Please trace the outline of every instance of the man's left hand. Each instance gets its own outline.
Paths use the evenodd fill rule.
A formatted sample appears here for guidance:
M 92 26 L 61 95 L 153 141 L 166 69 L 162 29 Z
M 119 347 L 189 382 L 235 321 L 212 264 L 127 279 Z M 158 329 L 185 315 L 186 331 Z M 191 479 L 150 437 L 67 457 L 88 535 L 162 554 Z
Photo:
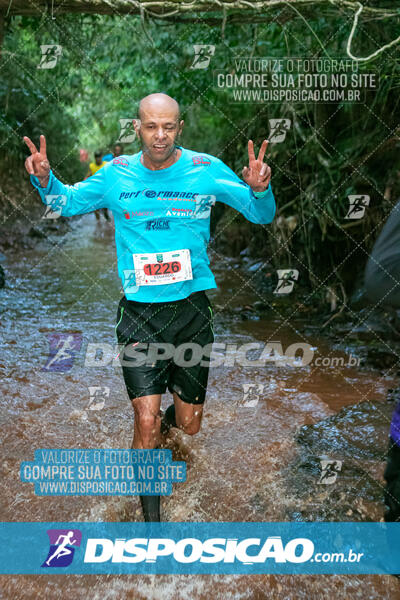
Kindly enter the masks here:
M 252 140 L 249 140 L 248 145 L 248 151 L 249 165 L 248 167 L 244 167 L 242 172 L 243 180 L 251 187 L 254 192 L 262 192 L 266 190 L 270 182 L 271 176 L 271 169 L 267 164 L 263 162 L 264 156 L 269 142 L 268 140 L 264 140 L 261 146 L 257 159 L 256 159 L 254 151 L 254 145 Z

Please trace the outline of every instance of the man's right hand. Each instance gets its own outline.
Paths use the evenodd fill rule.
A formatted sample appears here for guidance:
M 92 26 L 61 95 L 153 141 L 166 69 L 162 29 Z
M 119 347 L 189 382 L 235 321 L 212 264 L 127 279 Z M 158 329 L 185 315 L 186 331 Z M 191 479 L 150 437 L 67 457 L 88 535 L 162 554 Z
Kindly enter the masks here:
M 50 167 L 46 152 L 46 140 L 44 135 L 40 135 L 40 148 L 39 153 L 33 142 L 25 135 L 23 139 L 31 152 L 31 155 L 26 158 L 25 167 L 29 175 L 33 175 L 37 177 L 42 188 L 47 187 L 49 179 Z

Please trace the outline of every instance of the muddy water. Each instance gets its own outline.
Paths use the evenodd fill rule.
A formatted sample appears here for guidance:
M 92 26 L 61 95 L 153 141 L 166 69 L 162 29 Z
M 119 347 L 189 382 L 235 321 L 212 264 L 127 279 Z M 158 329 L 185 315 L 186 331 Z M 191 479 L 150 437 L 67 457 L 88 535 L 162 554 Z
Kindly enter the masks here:
M 202 429 L 193 439 L 176 432 L 167 441 L 176 458 L 188 461 L 187 483 L 175 486 L 173 495 L 162 500 L 164 519 L 175 521 L 381 520 L 383 512 L 382 492 L 385 444 L 391 408 L 384 398 L 394 380 L 355 366 L 347 366 L 349 354 L 330 348 L 310 322 L 281 313 L 278 301 L 262 314 L 253 309 L 255 301 L 266 301 L 236 263 L 212 254 L 212 263 L 220 289 L 208 292 L 214 305 L 216 342 L 232 344 L 226 355 L 233 363 L 211 369 Z M 95 223 L 94 214 L 70 221 L 70 230 L 38 242 L 34 250 L 22 250 L 4 262 L 9 282 L 1 296 L 2 308 L 1 331 L 4 344 L 0 362 L 2 385 L 1 433 L 3 450 L 0 465 L 2 486 L 1 521 L 141 521 L 138 499 L 95 497 L 50 498 L 34 496 L 31 485 L 19 482 L 19 462 L 32 459 L 35 448 L 101 447 L 116 448 L 130 447 L 133 430 L 133 417 L 119 369 L 110 363 L 102 367 L 85 367 L 85 354 L 88 343 L 115 344 L 114 329 L 119 293 L 112 225 Z M 93 598 L 153 599 L 254 598 L 331 598 L 339 594 L 347 598 L 369 598 L 400 597 L 400 584 L 390 576 L 78 576 L 2 577 L 1 582 L 2 598 L 65 598 L 71 594 Z M 343 358 L 343 366 L 291 366 L 270 361 L 263 367 L 234 364 L 233 344 L 280 342 L 284 353 L 289 345 L 304 341 L 314 349 L 314 356 Z M 49 355 L 49 336 L 60 332 L 77 334 L 80 345 L 72 368 L 65 373 L 43 370 Z M 317 486 L 320 471 L 319 458 L 324 456 L 343 460 L 343 470 L 334 486 Z M 107 386 L 111 391 L 102 410 L 89 410 L 89 386 Z M 244 389 L 250 384 L 259 385 L 251 406 L 244 404 Z M 163 399 L 164 408 L 170 403 L 169 393 Z

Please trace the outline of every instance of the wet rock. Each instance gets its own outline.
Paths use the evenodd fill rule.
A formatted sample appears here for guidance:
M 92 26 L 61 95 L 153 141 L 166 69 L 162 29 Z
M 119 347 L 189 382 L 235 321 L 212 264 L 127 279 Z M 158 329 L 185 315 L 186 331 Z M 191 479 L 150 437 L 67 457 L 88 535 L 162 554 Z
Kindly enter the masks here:
M 391 403 L 373 402 L 366 401 L 344 408 L 338 413 L 313 425 L 306 425 L 301 428 L 296 438 L 299 444 L 308 449 L 315 455 L 323 454 L 336 456 L 340 458 L 349 457 L 353 459 L 371 459 L 384 460 L 388 438 L 389 425 L 391 418 L 393 407 Z
M 384 348 L 374 347 L 368 347 L 366 352 L 365 359 L 369 365 L 380 370 L 386 370 L 392 368 L 398 364 L 398 352 L 393 352 L 389 350 Z
M 55 220 L 53 219 L 44 219 L 39 220 L 37 225 L 32 226 L 29 230 L 27 235 L 31 238 L 36 239 L 43 239 L 49 236 L 58 235 L 63 235 L 72 228 L 67 218 L 61 217 Z
M 387 394 L 387 398 L 385 399 L 389 402 L 398 402 L 400 398 L 400 386 L 392 389 L 388 389 Z
M 250 272 L 255 272 L 262 268 L 265 262 L 259 261 L 252 264 L 251 264 L 247 267 Z
M 388 402 L 364 402 L 344 408 L 338 413 L 314 424 L 301 427 L 296 437 L 299 453 L 282 472 L 286 486 L 294 496 L 293 505 L 287 507 L 287 518 L 291 520 L 380 521 L 384 513 L 383 491 L 384 487 L 383 473 L 386 461 L 389 427 L 396 392 L 394 390 Z M 334 462 L 333 476 L 329 483 L 322 476 L 324 460 Z
M 350 295 L 349 303 L 353 311 L 358 311 L 365 308 L 370 310 L 371 308 L 370 303 L 366 297 L 366 292 L 364 286 L 360 286 L 355 288 L 351 296 Z
M 46 237 L 46 233 L 41 229 L 40 229 L 37 227 L 31 227 L 28 233 L 29 236 L 33 238 L 42 239 Z
M 268 310 L 269 309 L 269 305 L 266 303 L 262 301 L 256 301 L 255 300 L 254 305 L 255 310 L 260 311 Z
M 5 274 L 3 269 L 1 265 L 0 266 L 0 289 L 2 289 L 5 285 Z
M 240 314 L 242 321 L 254 320 L 252 321 L 255 321 L 260 320 L 260 316 L 257 314 L 253 312 L 249 311 L 244 311 Z

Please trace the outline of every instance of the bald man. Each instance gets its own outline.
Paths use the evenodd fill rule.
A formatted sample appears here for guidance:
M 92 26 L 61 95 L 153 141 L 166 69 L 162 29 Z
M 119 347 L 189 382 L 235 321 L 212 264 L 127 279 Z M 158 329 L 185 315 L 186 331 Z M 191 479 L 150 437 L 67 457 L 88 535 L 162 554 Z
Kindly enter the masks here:
M 207 246 L 210 235 L 210 217 L 212 206 L 219 201 L 237 209 L 252 223 L 269 224 L 275 216 L 275 202 L 270 183 L 271 169 L 264 161 L 268 141 L 264 140 L 256 158 L 252 141 L 248 141 L 248 165 L 243 168 L 241 179 L 219 159 L 211 155 L 186 149 L 177 143 L 184 124 L 177 101 L 165 94 L 150 94 L 140 101 L 138 115 L 133 124 L 142 149 L 137 154 L 115 158 L 89 179 L 71 186 L 62 184 L 51 171 L 46 151 L 46 139 L 41 135 L 39 152 L 29 138 L 24 138 L 31 153 L 24 164 L 45 205 L 48 197 L 62 195 L 67 199 L 61 210 L 63 216 L 83 214 L 102 208 L 110 208 L 114 216 L 118 269 L 124 293 L 118 307 L 116 333 L 121 349 L 120 357 L 126 388 L 134 410 L 134 432 L 132 448 L 157 448 L 171 427 L 177 427 L 192 436 L 199 431 L 207 389 L 210 353 L 214 339 L 212 306 L 205 291 L 217 287 L 207 258 Z M 144 520 L 160 521 L 160 496 L 141 496 Z M 168 389 L 173 396 L 173 401 L 164 414 L 160 411 L 161 396 Z

